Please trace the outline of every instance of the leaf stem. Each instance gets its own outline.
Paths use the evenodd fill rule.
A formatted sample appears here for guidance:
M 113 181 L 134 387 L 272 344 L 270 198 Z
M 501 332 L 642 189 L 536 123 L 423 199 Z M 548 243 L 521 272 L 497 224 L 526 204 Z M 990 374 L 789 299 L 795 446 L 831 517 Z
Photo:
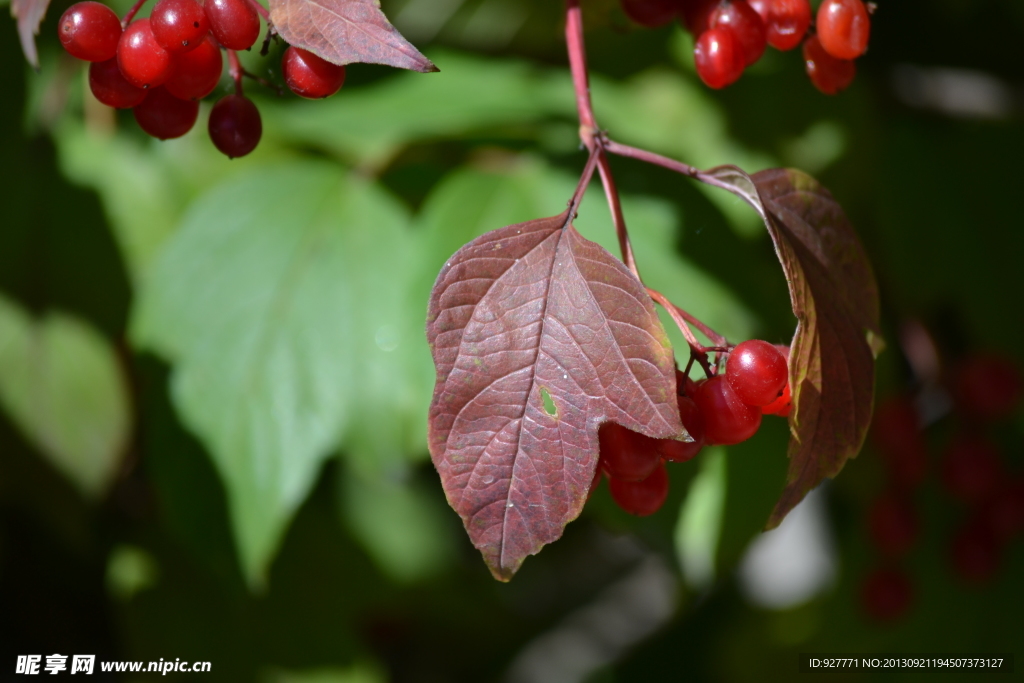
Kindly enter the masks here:
M 242 81 L 244 72 L 237 54 L 237 51 L 229 49 L 227 51 L 229 66 L 229 74 L 235 83 L 235 91 L 236 95 L 243 96 L 243 90 Z
M 568 206 L 568 210 L 570 221 L 575 217 L 579 206 L 596 168 L 600 154 L 600 150 L 597 146 L 589 150 L 588 160 L 581 175 L 581 177 Z
M 136 0 L 136 1 L 121 20 L 122 30 L 128 26 L 142 7 L 148 0 Z

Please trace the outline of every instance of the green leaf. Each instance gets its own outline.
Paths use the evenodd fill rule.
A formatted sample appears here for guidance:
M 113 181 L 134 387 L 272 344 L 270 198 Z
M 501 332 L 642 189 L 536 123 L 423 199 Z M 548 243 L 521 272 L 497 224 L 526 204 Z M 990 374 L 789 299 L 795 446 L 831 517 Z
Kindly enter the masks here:
M 97 498 L 105 492 L 115 477 L 120 459 L 126 448 L 130 426 L 130 410 L 125 381 L 111 345 L 88 324 L 70 315 L 52 312 L 37 321 L 29 317 L 22 309 L 5 297 L 0 296 L 0 402 L 27 439 L 87 497 Z
M 207 446 L 227 488 L 233 525 L 245 573 L 253 586 L 260 586 L 287 523 L 308 492 L 323 460 L 344 441 L 373 444 L 375 457 L 404 458 L 414 441 L 423 449 L 422 425 L 426 403 L 406 369 L 413 343 L 402 320 L 418 317 L 402 306 L 411 241 L 406 233 L 407 215 L 397 202 L 371 183 L 326 164 L 310 162 L 279 165 L 241 173 L 206 193 L 191 207 L 144 280 L 133 322 L 137 340 L 173 362 L 172 392 L 175 405 L 184 422 Z

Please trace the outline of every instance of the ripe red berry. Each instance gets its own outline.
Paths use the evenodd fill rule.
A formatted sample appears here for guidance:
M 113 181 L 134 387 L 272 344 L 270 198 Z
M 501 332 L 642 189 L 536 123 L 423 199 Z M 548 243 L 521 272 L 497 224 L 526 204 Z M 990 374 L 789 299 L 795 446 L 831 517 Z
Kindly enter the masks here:
M 677 10 L 677 2 L 673 0 L 620 0 L 623 10 L 632 21 L 642 26 L 653 28 L 666 24 L 675 18 Z
M 255 43 L 259 36 L 260 26 L 259 17 L 255 9 L 248 0 L 206 0 L 205 9 L 210 28 L 219 44 L 227 49 L 238 50 L 247 50 Z
M 1002 466 L 998 447 L 983 436 L 962 434 L 954 438 L 945 452 L 941 465 L 942 480 L 948 492 L 954 497 L 966 503 L 980 502 L 996 490 L 1002 474 Z
M 218 149 L 230 158 L 235 158 L 245 156 L 255 149 L 261 137 L 262 131 L 261 117 L 255 103 L 242 95 L 230 94 L 218 101 L 214 106 L 210 114 L 208 127 L 211 140 Z
M 129 82 L 139 88 L 152 88 L 163 84 L 171 76 L 171 55 L 156 41 L 148 17 L 135 21 L 127 27 L 120 39 L 117 49 L 117 60 L 122 73 Z
M 87 61 L 96 62 L 109 60 L 116 55 L 118 42 L 122 33 L 120 21 L 112 9 L 99 2 L 88 1 L 74 4 L 67 9 L 61 17 L 58 26 L 59 38 L 65 50 L 74 57 Z
M 905 555 L 911 548 L 919 536 L 920 524 L 912 501 L 908 497 L 897 492 L 890 492 L 875 500 L 870 509 L 868 519 L 870 537 L 874 545 L 882 554 L 895 558 Z
M 985 420 L 994 420 L 1010 417 L 1018 407 L 1024 394 L 1024 379 L 1018 366 L 1013 360 L 996 354 L 978 354 L 969 358 L 958 367 L 954 377 L 952 388 L 957 409 L 970 417 Z
M 727 28 L 707 29 L 701 34 L 695 44 L 694 55 L 696 70 L 702 81 L 711 88 L 720 89 L 735 82 L 742 74 L 745 64 L 743 51 L 733 32 Z
M 824 50 L 817 35 L 808 38 L 804 43 L 803 52 L 806 72 L 814 86 L 824 94 L 835 95 L 848 87 L 854 79 L 856 72 L 855 63 L 851 60 L 838 59 Z
M 648 516 L 657 511 L 664 503 L 668 493 L 669 481 L 665 465 L 659 461 L 655 469 L 646 479 L 639 481 L 627 481 L 611 478 L 609 482 L 610 493 L 615 501 L 624 511 L 637 516 Z
M 708 23 L 710 28 L 725 28 L 730 29 L 739 45 L 744 58 L 744 66 L 749 66 L 757 62 L 763 54 L 766 46 L 766 38 L 765 25 L 759 14 L 744 0 L 723 0 L 714 9 L 709 16 Z
M 897 620 L 908 612 L 913 600 L 913 587 L 910 579 L 904 572 L 891 568 L 881 568 L 873 571 L 866 576 L 861 586 L 861 604 L 867 615 L 874 620 L 883 622 Z
M 792 411 L 793 407 L 791 389 L 790 384 L 787 382 L 780 396 L 766 406 L 761 407 L 761 411 L 763 415 L 773 415 L 785 418 L 788 418 Z
M 950 547 L 950 558 L 953 570 L 964 580 L 971 583 L 984 583 L 993 578 L 998 571 L 1001 559 L 1001 550 L 996 540 L 989 530 L 976 519 L 964 526 L 953 538 Z
M 824 0 L 819 7 L 816 19 L 817 34 L 825 51 L 837 59 L 852 60 L 863 54 L 867 48 L 870 30 L 870 19 L 866 8 L 862 0 Z
M 121 73 L 115 57 L 103 62 L 95 62 L 89 65 L 89 82 L 91 91 L 98 101 L 108 106 L 121 109 L 133 108 L 143 101 L 147 95 L 147 91 L 137 87 L 128 82 Z
M 812 13 L 808 0 L 769 0 L 767 4 L 767 17 L 764 17 L 766 28 L 766 37 L 768 44 L 780 50 L 789 50 L 799 46 L 811 23 Z
M 658 440 L 658 451 L 664 460 L 675 462 L 686 462 L 696 456 L 704 445 L 704 420 L 695 402 L 687 396 L 679 396 L 677 400 L 682 423 L 693 441 L 685 442 L 669 439 Z
M 788 380 L 788 367 L 786 359 L 773 344 L 761 340 L 748 340 L 738 345 L 731 351 L 726 364 L 726 377 L 736 394 L 743 402 L 753 406 L 765 406 L 779 398 Z
M 732 445 L 745 441 L 755 434 L 760 426 L 762 416 L 759 409 L 746 404 L 737 396 L 723 375 L 717 375 L 697 383 L 693 398 L 704 420 L 706 444 Z
M 196 48 L 209 31 L 209 23 L 204 8 L 194 0 L 160 0 L 153 9 L 150 18 L 152 29 L 157 42 L 168 51 L 172 53 L 185 52 Z
M 346 71 L 345 67 L 333 64 L 304 49 L 291 46 L 285 51 L 282 61 L 282 73 L 290 90 L 303 98 L 316 99 L 325 98 L 338 92 L 344 83 Z
M 185 134 L 193 127 L 198 115 L 199 103 L 195 101 L 187 101 L 174 97 L 161 86 L 150 91 L 144 101 L 133 109 L 134 116 L 140 127 L 151 136 L 164 140 L 179 137 Z
M 657 440 L 645 436 L 614 423 L 606 422 L 599 430 L 600 457 L 601 465 L 610 478 L 626 481 L 638 481 L 648 477 L 660 461 Z
M 904 396 L 894 396 L 882 402 L 876 410 L 870 433 L 871 440 L 882 456 L 892 479 L 898 486 L 911 487 L 919 485 L 926 475 L 928 459 L 926 445 L 918 413 L 911 400 Z
M 219 83 L 223 67 L 223 60 L 221 50 L 208 33 L 195 49 L 174 55 L 172 59 L 173 73 L 164 86 L 171 94 L 180 99 L 191 100 L 198 100 L 210 94 Z

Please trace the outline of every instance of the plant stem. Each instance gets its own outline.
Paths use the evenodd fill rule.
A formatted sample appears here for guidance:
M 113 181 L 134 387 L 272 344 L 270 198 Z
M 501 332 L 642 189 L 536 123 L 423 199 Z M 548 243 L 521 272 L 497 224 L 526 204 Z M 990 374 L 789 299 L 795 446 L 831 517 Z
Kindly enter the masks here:
M 125 29 L 131 22 L 147 0 L 137 0 L 121 20 L 122 29 Z
M 621 156 L 632 158 L 665 168 L 696 179 L 707 184 L 735 193 L 735 189 L 726 183 L 687 164 L 649 151 L 622 144 L 606 138 L 602 141 L 602 145 L 607 152 Z
M 581 177 L 568 206 L 568 212 L 570 221 L 576 216 L 578 208 L 581 202 L 595 170 L 600 154 L 600 149 L 596 147 L 590 149 L 588 159 L 583 171 Z
M 248 0 L 249 2 L 260 15 L 269 23 L 270 19 L 269 12 L 258 0 Z
M 236 51 L 228 49 L 227 52 L 229 64 L 229 74 L 235 83 L 235 94 L 241 96 L 243 93 L 242 78 L 243 80 L 244 70 L 241 65 Z
M 593 147 L 593 137 L 597 130 L 597 126 L 593 111 L 590 93 L 583 34 L 582 14 L 578 0 L 566 0 L 566 42 L 576 98 L 577 109 L 581 127 L 580 134 L 581 138 L 588 148 Z

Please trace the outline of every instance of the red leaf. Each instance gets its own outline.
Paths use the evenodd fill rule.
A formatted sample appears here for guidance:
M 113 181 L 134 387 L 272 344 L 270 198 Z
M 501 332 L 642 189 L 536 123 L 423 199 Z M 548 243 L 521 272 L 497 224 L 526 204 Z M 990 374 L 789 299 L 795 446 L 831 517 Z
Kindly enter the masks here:
M 39 28 L 50 3 L 50 0 L 11 0 L 11 15 L 17 19 L 18 32 L 23 52 L 30 65 L 37 69 L 39 68 L 38 56 L 34 37 L 39 34 Z
M 423 72 L 433 72 L 439 70 L 399 33 L 388 21 L 376 0 L 270 0 L 270 16 L 276 31 L 290 44 L 308 50 L 329 61 L 341 65 L 355 62 L 374 63 Z
M 862 446 L 871 419 L 874 390 L 874 359 L 884 346 L 880 332 L 878 291 L 871 265 L 856 234 L 840 206 L 816 180 L 796 169 L 769 169 L 750 176 L 736 167 L 724 166 L 707 172 L 717 183 L 747 200 L 762 214 L 789 283 L 792 307 L 799 322 L 791 345 L 790 368 L 793 408 L 790 418 L 789 468 L 786 487 L 768 522 L 768 528 L 777 526 L 791 509 L 826 477 L 834 477 Z
M 560 536 L 566 524 L 578 516 L 586 500 L 598 459 L 598 427 L 608 419 L 654 438 L 684 437 L 676 402 L 673 351 L 643 285 L 621 263 L 601 247 L 583 238 L 571 225 L 571 217 L 567 214 L 510 226 L 486 234 L 461 248 L 440 272 L 431 295 L 427 331 L 438 375 L 429 418 L 429 446 L 448 498 L 496 578 L 508 581 L 526 557 Z

